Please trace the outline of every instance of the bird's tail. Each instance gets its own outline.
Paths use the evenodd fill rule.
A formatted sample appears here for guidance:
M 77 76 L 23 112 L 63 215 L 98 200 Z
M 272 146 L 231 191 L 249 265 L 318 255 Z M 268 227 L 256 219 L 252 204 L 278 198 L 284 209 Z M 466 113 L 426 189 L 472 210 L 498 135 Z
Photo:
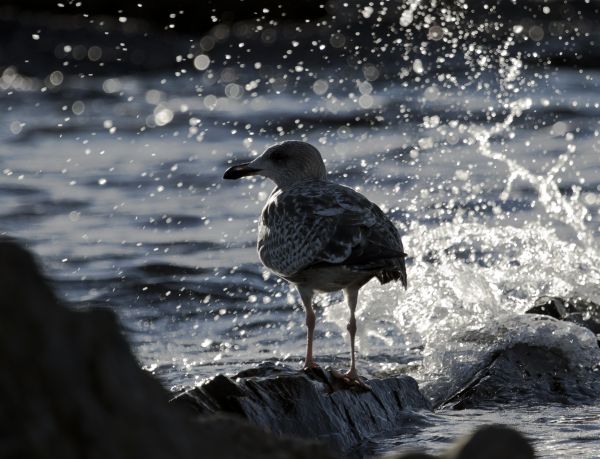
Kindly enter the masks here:
M 398 259 L 399 263 L 393 268 L 389 269 L 385 269 L 376 274 L 377 279 L 379 280 L 381 284 L 385 284 L 389 282 L 394 281 L 400 280 L 404 288 L 407 289 L 407 276 L 405 263 L 404 256 Z

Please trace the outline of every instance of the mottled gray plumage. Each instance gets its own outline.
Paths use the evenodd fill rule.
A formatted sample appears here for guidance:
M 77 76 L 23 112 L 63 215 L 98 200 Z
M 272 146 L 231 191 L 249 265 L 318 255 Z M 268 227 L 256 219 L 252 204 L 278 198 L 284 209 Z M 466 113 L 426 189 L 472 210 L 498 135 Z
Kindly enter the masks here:
M 261 175 L 272 180 L 276 185 L 264 208 L 259 222 L 258 253 L 263 264 L 279 276 L 294 284 L 298 289 L 306 312 L 307 342 L 305 369 L 316 366 L 312 353 L 313 334 L 316 320 L 311 301 L 315 293 L 343 290 L 351 312 L 348 327 L 351 340 L 351 369 L 342 378 L 363 387 L 355 367 L 354 341 L 356 330 L 355 312 L 359 289 L 374 276 L 382 283 L 399 279 L 406 289 L 407 279 L 402 242 L 396 228 L 379 207 L 354 190 L 328 181 L 324 163 L 317 149 L 306 142 L 288 141 L 272 146 L 251 162 L 231 167 L 224 174 L 224 179 L 236 179 L 251 175 Z
M 406 288 L 406 274 L 402 242 L 396 228 L 378 207 L 360 194 L 347 187 L 323 180 L 307 180 L 298 183 L 286 190 L 275 189 L 263 210 L 259 224 L 258 253 L 263 264 L 277 274 L 292 281 L 304 270 L 320 266 L 342 266 L 351 271 L 370 273 L 384 283 L 394 279 L 400 279 Z M 315 290 L 326 291 L 330 289 L 320 289 Z

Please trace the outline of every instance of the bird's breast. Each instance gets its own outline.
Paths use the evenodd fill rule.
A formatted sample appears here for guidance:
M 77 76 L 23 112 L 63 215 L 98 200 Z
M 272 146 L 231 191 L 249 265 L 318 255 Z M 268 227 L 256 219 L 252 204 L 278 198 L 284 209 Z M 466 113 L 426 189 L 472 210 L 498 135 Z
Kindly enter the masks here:
M 259 258 L 263 264 L 272 271 L 278 273 L 282 270 L 280 256 L 278 248 L 278 244 L 276 236 L 270 229 L 268 219 L 264 211 L 258 226 L 257 249 Z

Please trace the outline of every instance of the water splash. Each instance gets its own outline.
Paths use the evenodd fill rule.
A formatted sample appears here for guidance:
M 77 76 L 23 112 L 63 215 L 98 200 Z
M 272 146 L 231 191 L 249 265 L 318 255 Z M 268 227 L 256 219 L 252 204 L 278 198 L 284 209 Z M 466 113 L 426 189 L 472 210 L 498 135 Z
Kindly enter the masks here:
M 536 175 L 505 154 L 497 151 L 493 151 L 490 144 L 490 137 L 502 134 L 508 130 L 516 117 L 518 117 L 532 106 L 532 100 L 528 98 L 522 98 L 509 104 L 510 111 L 503 122 L 498 123 L 490 129 L 486 129 L 480 126 L 474 126 L 469 130 L 477 142 L 477 149 L 482 156 L 501 162 L 507 166 L 509 174 L 506 180 L 506 186 L 499 199 L 504 203 L 509 198 L 513 185 L 518 178 L 530 183 L 538 193 L 538 201 L 544 208 L 546 215 L 571 227 L 575 232 L 577 239 L 582 242 L 585 247 L 592 249 L 598 249 L 598 243 L 588 229 L 586 223 L 589 213 L 588 209 L 580 200 L 581 187 L 573 186 L 571 196 L 567 197 L 561 192 L 557 179 L 558 173 L 568 165 L 573 165 L 569 152 L 560 155 L 555 164 L 544 174 Z
M 600 252 L 597 241 L 587 226 L 589 211 L 580 200 L 580 188 L 573 185 L 571 195 L 567 197 L 560 187 L 559 173 L 574 164 L 571 157 L 574 147 L 559 156 L 553 165 L 541 174 L 534 173 L 508 154 L 492 149 L 492 139 L 501 138 L 512 139 L 515 121 L 534 106 L 531 96 L 510 100 L 510 94 L 514 93 L 523 67 L 520 57 L 510 58 L 503 52 L 499 61 L 500 89 L 498 100 L 506 114 L 502 121 L 491 124 L 472 124 L 461 130 L 464 144 L 472 147 L 479 155 L 507 166 L 506 178 L 498 177 L 497 182 L 506 184 L 490 204 L 494 214 L 506 213 L 502 207 L 510 198 L 515 182 L 520 179 L 530 184 L 538 196 L 532 207 L 539 203 L 541 211 L 534 222 L 523 222 L 517 226 L 482 215 L 465 214 L 453 208 L 451 218 L 435 225 L 412 222 L 404 237 L 405 245 L 414 258 L 409 270 L 410 288 L 407 293 L 396 286 L 381 287 L 375 281 L 363 288 L 361 303 L 357 312 L 359 327 L 358 344 L 362 354 L 376 353 L 391 347 L 402 354 L 422 345 L 425 371 L 422 378 L 438 375 L 448 364 L 445 360 L 451 353 L 456 362 L 476 359 L 483 349 L 467 345 L 460 338 L 466 332 L 480 330 L 502 321 L 509 321 L 532 305 L 536 298 L 543 295 L 580 296 L 596 301 L 600 300 Z M 511 340 L 498 338 L 496 345 L 522 341 L 527 342 L 539 331 L 524 324 L 512 330 Z M 335 302 L 325 312 L 325 319 L 344 329 L 347 315 L 344 304 Z M 409 208 L 419 209 L 428 208 L 422 201 L 430 193 L 424 189 L 410 203 Z M 565 226 L 575 231 L 576 239 L 561 238 L 556 230 Z M 586 346 L 589 340 L 587 335 L 579 339 Z M 482 197 L 475 194 L 468 195 L 467 200 Z M 444 126 L 438 122 L 433 127 L 443 130 Z M 496 115 L 488 113 L 487 120 L 493 120 Z M 445 126 L 449 131 L 453 126 L 451 121 Z M 574 342 L 569 337 L 562 343 Z M 506 51 L 510 44 L 501 48 Z
M 469 329 L 477 329 L 502 317 L 523 313 L 537 297 L 547 294 L 567 296 L 581 296 L 600 302 L 600 254 L 559 238 L 554 230 L 538 223 L 522 228 L 506 226 L 493 228 L 483 223 L 469 223 L 455 224 L 450 222 L 433 229 L 415 223 L 405 237 L 405 243 L 417 257 L 409 268 L 411 283 L 407 292 L 397 286 L 381 286 L 375 281 L 367 285 L 361 292 L 360 306 L 357 312 L 359 323 L 359 344 L 362 353 L 379 352 L 384 345 L 400 351 L 424 345 L 426 355 L 455 335 Z M 325 309 L 325 320 L 336 323 L 343 331 L 347 318 L 346 306 L 338 301 Z

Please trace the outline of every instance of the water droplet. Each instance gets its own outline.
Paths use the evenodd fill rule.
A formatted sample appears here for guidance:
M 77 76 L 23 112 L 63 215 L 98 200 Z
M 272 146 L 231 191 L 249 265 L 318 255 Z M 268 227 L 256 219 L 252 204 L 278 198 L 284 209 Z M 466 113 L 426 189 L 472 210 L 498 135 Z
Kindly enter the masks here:
M 210 63 L 210 59 L 207 55 L 203 54 L 200 54 L 194 58 L 193 64 L 196 69 L 201 71 L 205 70 L 209 67 Z

